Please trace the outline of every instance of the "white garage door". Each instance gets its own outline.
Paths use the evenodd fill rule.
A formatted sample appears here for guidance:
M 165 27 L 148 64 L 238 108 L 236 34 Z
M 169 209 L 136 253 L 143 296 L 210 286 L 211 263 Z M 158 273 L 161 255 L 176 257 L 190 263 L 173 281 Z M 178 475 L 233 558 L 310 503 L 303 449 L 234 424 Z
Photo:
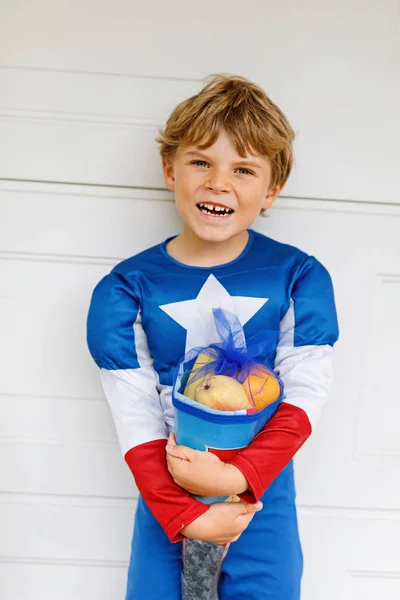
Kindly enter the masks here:
M 175 233 L 180 227 L 170 195 L 164 190 L 154 137 L 174 104 L 200 88 L 202 76 L 219 71 L 240 73 L 258 81 L 286 112 L 298 133 L 296 172 L 268 219 L 259 219 L 257 230 L 316 254 L 330 270 L 335 284 L 342 337 L 337 347 L 334 392 L 320 427 L 297 457 L 298 504 L 305 562 L 302 600 L 400 600 L 400 407 L 395 379 L 400 348 L 400 288 L 399 81 L 398 13 L 396 0 L 367 3 L 359 1 L 316 2 L 204 2 L 196 8 L 185 2 L 147 4 L 127 2 L 34 2 L 28 4 L 5 0 L 0 25 L 0 363 L 0 592 L 2 600 L 123 600 L 136 490 L 119 452 L 111 419 L 85 340 L 85 319 L 93 286 L 116 262 Z

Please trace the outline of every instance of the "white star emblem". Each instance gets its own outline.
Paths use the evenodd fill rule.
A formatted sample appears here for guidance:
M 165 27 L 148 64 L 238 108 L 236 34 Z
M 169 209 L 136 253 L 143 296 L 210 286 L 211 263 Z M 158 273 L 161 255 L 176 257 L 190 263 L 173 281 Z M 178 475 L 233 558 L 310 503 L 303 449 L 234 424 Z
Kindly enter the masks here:
M 187 330 L 186 346 L 185 353 L 197 346 L 205 347 L 209 345 L 220 341 L 215 325 L 212 308 L 221 308 L 235 314 L 243 327 L 269 299 L 244 296 L 231 296 L 214 275 L 210 275 L 202 287 L 196 299 L 162 305 L 160 308 L 179 324 Z

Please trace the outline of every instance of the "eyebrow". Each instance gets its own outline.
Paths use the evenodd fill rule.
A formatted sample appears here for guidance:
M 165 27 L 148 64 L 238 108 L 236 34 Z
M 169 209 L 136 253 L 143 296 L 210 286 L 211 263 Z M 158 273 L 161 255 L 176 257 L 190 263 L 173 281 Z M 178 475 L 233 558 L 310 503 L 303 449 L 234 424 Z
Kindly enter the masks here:
M 244 158 L 243 160 L 236 161 L 234 164 L 237 166 L 250 166 L 253 168 L 259 169 L 263 168 L 257 163 Z M 187 151 L 185 156 L 197 156 L 203 158 L 207 160 L 211 159 L 204 153 L 200 151 Z

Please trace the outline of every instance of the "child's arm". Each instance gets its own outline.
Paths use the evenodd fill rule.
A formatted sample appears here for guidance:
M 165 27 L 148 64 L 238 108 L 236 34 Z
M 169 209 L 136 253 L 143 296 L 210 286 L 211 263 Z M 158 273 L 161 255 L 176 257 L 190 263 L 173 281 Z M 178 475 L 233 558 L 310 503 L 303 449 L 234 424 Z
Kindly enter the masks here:
M 176 446 L 169 450 L 168 466 L 173 477 L 185 489 L 201 495 L 228 495 L 241 493 L 245 481 L 248 488 L 241 496 L 249 501 L 260 498 L 265 490 L 290 461 L 309 436 L 325 402 L 329 396 L 331 383 L 332 347 L 338 336 L 338 331 L 333 291 L 329 274 L 319 262 L 310 256 L 301 266 L 293 286 L 291 305 L 281 324 L 282 340 L 277 349 L 275 368 L 285 384 L 285 398 L 275 414 L 249 446 L 225 463 L 216 463 L 205 453 L 189 454 L 190 460 L 180 461 L 188 451 L 185 447 Z M 224 467 L 231 467 L 230 472 Z M 237 470 L 243 475 L 241 479 Z
M 330 396 L 332 376 L 332 348 L 338 337 L 338 327 L 333 289 L 329 272 L 313 257 L 309 257 L 300 265 L 293 284 L 290 307 L 281 322 L 282 341 L 278 344 L 275 361 L 275 369 L 283 381 L 285 388 L 284 400 L 272 418 L 255 438 L 250 445 L 227 462 L 238 467 L 249 483 L 249 489 L 241 498 L 260 498 L 265 490 L 287 465 L 310 435 L 320 416 L 322 408 Z
M 89 349 L 100 370 L 101 379 L 106 397 L 110 405 L 123 455 L 134 477 L 137 486 L 147 505 L 172 542 L 182 539 L 181 530 L 207 511 L 208 507 L 198 501 L 175 484 L 167 470 L 165 452 L 167 433 L 163 412 L 157 387 L 157 379 L 141 322 L 141 312 L 138 300 L 135 296 L 136 286 L 135 281 L 113 271 L 97 285 L 93 293 L 87 321 L 87 338 Z

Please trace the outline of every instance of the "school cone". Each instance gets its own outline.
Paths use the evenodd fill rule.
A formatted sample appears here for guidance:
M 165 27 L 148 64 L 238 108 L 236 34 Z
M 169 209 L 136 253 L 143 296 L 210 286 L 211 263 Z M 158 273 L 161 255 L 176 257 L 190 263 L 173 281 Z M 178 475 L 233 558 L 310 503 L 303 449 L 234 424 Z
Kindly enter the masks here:
M 221 545 L 194 539 L 186 539 L 183 543 L 183 563 L 182 596 L 182 600 L 218 600 L 218 582 L 223 562 L 229 550 L 230 544 Z M 226 501 L 231 502 L 240 502 L 239 496 L 232 496 Z

